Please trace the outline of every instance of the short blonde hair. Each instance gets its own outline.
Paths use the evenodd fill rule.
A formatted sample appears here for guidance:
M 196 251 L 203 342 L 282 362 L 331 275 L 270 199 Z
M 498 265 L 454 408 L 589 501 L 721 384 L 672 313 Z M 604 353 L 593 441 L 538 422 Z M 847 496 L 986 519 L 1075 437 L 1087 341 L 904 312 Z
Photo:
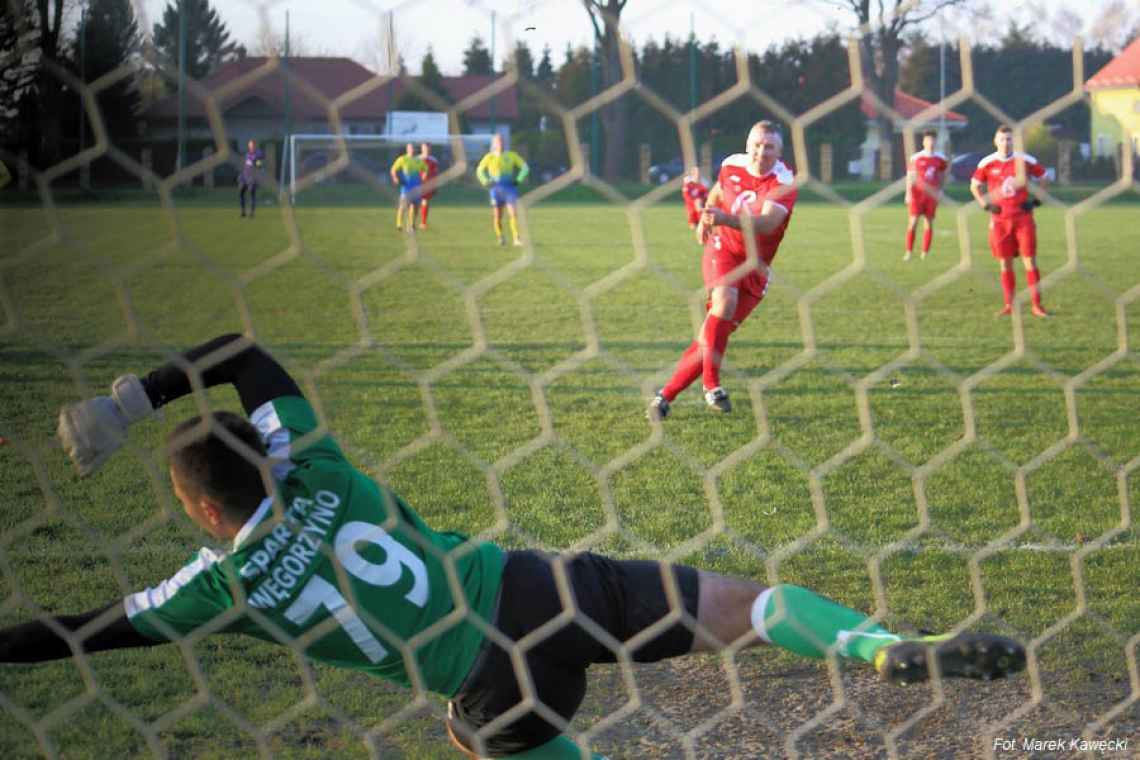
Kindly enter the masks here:
M 767 120 L 761 120 L 753 124 L 750 130 L 749 137 L 754 132 L 760 132 L 771 135 L 777 139 L 781 152 L 784 145 L 781 134 L 774 122 Z

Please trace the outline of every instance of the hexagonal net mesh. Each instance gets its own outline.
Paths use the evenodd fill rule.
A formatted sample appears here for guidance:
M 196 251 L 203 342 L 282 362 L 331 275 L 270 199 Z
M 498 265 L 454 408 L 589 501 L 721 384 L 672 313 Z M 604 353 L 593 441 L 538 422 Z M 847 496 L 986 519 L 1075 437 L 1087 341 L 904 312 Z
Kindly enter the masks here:
M 908 116 L 872 92 L 857 35 L 846 43 L 848 85 L 799 110 L 775 100 L 742 46 L 722 54 L 736 77 L 690 108 L 648 86 L 628 39 L 614 47 L 612 80 L 574 103 L 512 70 L 447 95 L 407 75 L 373 75 L 330 90 L 312 68 L 275 56 L 248 60 L 226 80 L 185 78 L 153 56 L 146 65 L 185 95 L 195 148 L 178 162 L 154 160 L 160 148 L 109 138 L 103 98 L 135 70 L 124 66 L 89 82 L 47 59 L 46 76 L 81 97 L 91 144 L 44 167 L 8 150 L 0 156 L 35 203 L 3 205 L 1 459 L 6 506 L 0 532 L 4 625 L 39 619 L 69 642 L 71 657 L 47 666 L 5 666 L 0 684 L 5 755 L 92 756 L 113 751 L 177 756 L 304 755 L 445 756 L 447 703 L 431 693 L 419 652 L 463 623 L 508 652 L 523 696 L 512 714 L 533 709 L 579 742 L 615 757 L 912 757 L 992 755 L 1037 739 L 1114 741 L 1138 735 L 1139 552 L 1131 510 L 1140 446 L 1134 423 L 1138 371 L 1130 334 L 1140 282 L 1127 253 L 1135 249 L 1133 154 L 1123 150 L 1117 179 L 1101 187 L 1037 189 L 1042 292 L 1059 307 L 1052 320 L 1030 319 L 1028 292 L 1019 292 L 1008 319 L 991 318 L 999 280 L 986 261 L 986 214 L 962 191 L 946 194 L 930 259 L 901 263 L 903 172 L 856 191 L 833 182 L 813 129 L 854 102 L 869 104 L 892 124 L 906 156 L 917 151 L 920 131 L 967 104 L 1012 127 L 1016 150 L 1051 116 L 1088 101 L 1080 40 L 1074 41 L 1071 91 L 1027 114 L 1007 114 L 988 83 L 975 81 L 969 42 L 956 48 L 962 88 Z M 171 492 L 166 457 L 185 443 L 165 437 L 183 417 L 238 406 L 238 396 L 207 381 L 233 349 L 187 359 L 180 352 L 224 332 L 244 332 L 286 366 L 315 410 L 317 423 L 288 445 L 317 452 L 332 436 L 356 467 L 397 491 L 432 527 L 518 548 L 682 563 L 771 585 L 788 581 L 814 588 L 898 631 L 988 629 L 1026 642 L 1028 673 L 1005 683 L 970 687 L 935 677 L 929 686 L 893 689 L 836 656 L 815 663 L 738 641 L 720 653 L 645 665 L 634 661 L 644 635 L 622 642 L 580 610 L 564 563 L 551 559 L 562 615 L 517 641 L 464 604 L 403 640 L 383 614 L 361 609 L 348 575 L 403 555 L 395 542 L 367 558 L 322 545 L 347 609 L 293 635 L 235 584 L 234 605 L 188 633 L 165 629 L 175 646 L 93 655 L 84 645 L 116 619 L 115 604 L 72 633 L 52 616 L 93 608 L 172 576 L 202 539 Z M 726 418 L 710 416 L 696 393 L 677 397 L 670 419 L 646 422 L 643 410 L 705 318 L 697 245 L 680 220 L 677 175 L 656 187 L 612 177 L 591 161 L 591 125 L 636 102 L 650 118 L 634 128 L 667 132 L 683 166 L 709 165 L 717 116 L 738 107 L 778 122 L 800 196 L 763 302 L 730 341 L 723 376 L 737 408 Z M 494 246 L 468 146 L 450 139 L 428 230 L 393 231 L 388 154 L 332 139 L 317 160 L 296 162 L 296 206 L 270 159 L 256 219 L 239 223 L 227 181 L 240 174 L 249 98 L 287 83 L 298 123 L 306 102 L 323 132 L 348 135 L 364 101 L 396 87 L 446 117 L 454 135 L 507 94 L 542 113 L 568 164 L 536 167 L 518 200 L 518 248 Z M 193 395 L 137 429 L 100 474 L 78 481 L 54 441 L 56 409 L 102 393 L 117 374 L 148 371 L 170 361 L 187 372 Z M 568 621 L 577 623 L 615 663 L 592 668 L 586 703 L 570 721 L 540 699 L 524 656 Z M 310 662 L 303 653 L 340 629 L 399 657 L 408 688 Z M 108 166 L 145 189 L 76 197 L 74 179 Z M 457 596 L 474 542 L 448 552 L 423 540 Z M 212 423 L 208 426 L 272 483 L 274 463 Z M 676 624 L 703 633 L 668 582 L 669 613 L 652 630 Z M 225 635 L 245 619 L 264 628 L 276 646 Z M 511 47 L 532 17 L 522 13 L 495 21 Z M 259 537 L 296 518 L 278 498 Z

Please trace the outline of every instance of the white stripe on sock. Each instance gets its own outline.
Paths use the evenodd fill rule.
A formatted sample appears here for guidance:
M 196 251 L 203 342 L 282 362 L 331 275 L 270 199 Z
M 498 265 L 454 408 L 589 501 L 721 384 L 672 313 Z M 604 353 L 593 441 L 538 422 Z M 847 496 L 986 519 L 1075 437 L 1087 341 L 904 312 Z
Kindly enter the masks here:
M 751 623 L 753 628 L 760 637 L 767 643 L 773 643 L 768 635 L 765 624 L 765 614 L 768 601 L 774 590 L 774 587 L 768 587 L 757 598 L 754 602 L 751 609 Z
M 855 637 L 860 637 L 882 639 L 887 639 L 891 641 L 898 641 L 902 638 L 893 634 L 871 633 L 860 631 L 840 630 L 837 635 L 836 640 L 838 647 L 838 653 L 845 656 L 849 656 L 848 647 L 849 640 Z

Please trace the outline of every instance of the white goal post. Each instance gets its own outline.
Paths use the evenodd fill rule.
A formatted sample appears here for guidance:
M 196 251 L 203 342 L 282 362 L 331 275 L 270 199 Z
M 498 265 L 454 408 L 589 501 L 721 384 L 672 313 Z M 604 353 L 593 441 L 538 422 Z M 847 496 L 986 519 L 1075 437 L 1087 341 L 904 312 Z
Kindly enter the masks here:
M 477 161 L 488 150 L 494 133 L 417 135 L 312 133 L 294 133 L 286 136 L 284 147 L 284 159 L 280 168 L 280 185 L 288 187 L 290 204 L 295 204 L 298 187 L 298 164 L 303 165 L 303 154 L 307 151 L 326 151 L 326 160 L 323 167 L 315 171 L 315 181 L 320 182 L 326 178 L 327 167 L 341 157 L 349 159 L 354 151 L 371 150 L 385 157 L 388 163 L 382 167 L 374 165 L 379 180 L 386 183 L 388 165 L 409 141 L 417 146 L 422 143 L 449 149 L 452 163 Z M 307 175 L 302 169 L 300 178 L 303 182 Z

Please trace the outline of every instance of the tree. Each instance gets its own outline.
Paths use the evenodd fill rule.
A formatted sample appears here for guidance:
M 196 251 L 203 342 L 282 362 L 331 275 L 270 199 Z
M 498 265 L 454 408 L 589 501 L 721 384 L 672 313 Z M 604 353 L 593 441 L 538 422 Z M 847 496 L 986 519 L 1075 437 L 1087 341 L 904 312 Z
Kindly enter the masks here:
M 520 83 L 533 81 L 535 73 L 535 65 L 533 55 L 525 42 L 518 42 L 512 53 L 504 62 L 504 69 L 513 69 L 516 73 Z M 524 130 L 536 129 L 539 125 L 541 116 L 538 99 L 526 96 L 524 87 L 519 87 L 518 112 L 517 129 Z
M 82 68 L 77 67 L 85 81 L 91 82 L 120 67 L 129 65 L 132 57 L 138 49 L 140 35 L 130 0 L 92 0 L 81 23 L 76 54 L 83 59 L 77 62 Z M 113 136 L 134 136 L 134 115 L 137 109 L 139 97 L 133 78 L 119 81 L 99 94 L 100 109 L 109 133 Z
M 180 12 L 185 13 L 186 35 L 186 75 L 193 79 L 203 79 L 219 66 L 227 62 L 245 57 L 245 48 L 231 39 L 228 29 L 208 0 L 170 0 L 164 9 L 162 20 L 154 25 L 154 46 L 170 67 L 177 67 L 179 63 L 180 31 Z
M 465 75 L 493 75 L 493 62 L 489 51 L 480 36 L 474 35 L 468 47 L 464 52 L 463 58 Z
M 444 85 L 444 78 L 436 62 L 432 48 L 429 46 L 428 50 L 421 61 L 420 67 L 421 73 L 417 82 L 419 86 L 437 95 L 446 101 L 450 99 L 449 93 Z M 408 88 L 401 93 L 396 102 L 397 110 L 418 111 L 439 111 L 439 104 L 423 96 L 418 89 Z
M 32 10 L 25 0 L 0 0 L 0 136 L 0 142 L 12 148 L 26 142 L 26 120 L 20 117 L 28 115 L 30 99 L 25 99 L 35 90 L 37 70 L 34 51 L 38 49 L 38 29 L 27 21 L 32 17 Z
M 286 53 L 291 57 L 311 57 L 329 55 L 327 51 L 314 45 L 303 35 L 296 32 L 290 31 L 287 52 L 284 34 L 271 29 L 266 29 L 258 38 L 252 51 L 248 51 L 251 55 L 263 57 L 285 57 Z
M 826 0 L 829 4 L 851 11 L 860 28 L 860 60 L 865 81 L 882 103 L 892 107 L 899 80 L 900 54 L 904 47 L 904 36 L 927 20 L 953 7 L 967 5 L 971 0 L 880 0 L 874 4 L 869 0 Z M 886 141 L 894 134 L 893 125 L 889 115 L 880 111 L 875 118 L 879 133 Z
M 591 51 L 583 47 L 573 50 L 568 43 L 565 53 L 565 59 L 557 74 L 556 89 L 559 101 L 566 107 L 570 108 L 587 99 L 590 95 L 590 81 L 592 62 Z
M 533 55 L 526 43 L 521 41 L 516 44 L 515 50 L 504 62 L 504 69 L 513 67 L 520 79 L 533 79 L 535 75 L 535 65 Z
M 444 84 L 444 77 L 434 57 L 433 49 L 430 46 L 421 62 L 421 71 L 420 80 L 422 85 L 427 89 L 439 94 L 444 97 L 448 97 L 448 92 Z
M 1112 0 L 1103 9 L 1093 22 L 1090 31 L 1090 42 L 1094 45 L 1116 52 L 1120 51 L 1140 34 L 1140 14 L 1135 14 L 1124 0 Z
M 905 49 L 905 56 L 901 62 L 898 87 L 903 91 L 916 96 L 925 97 L 922 93 L 924 84 L 932 79 L 937 80 L 939 73 L 939 51 L 937 47 L 931 45 L 923 35 L 917 32 L 907 37 Z
M 556 77 L 551 58 L 551 48 L 547 43 L 544 47 L 542 56 L 537 66 L 535 74 L 535 79 L 542 85 L 547 87 L 551 86 Z
M 601 90 L 622 80 L 620 15 L 629 0 L 582 0 L 594 30 L 595 38 L 600 54 Z M 625 158 L 624 150 L 629 121 L 629 98 L 621 97 L 600 108 L 600 116 L 603 124 L 605 144 L 604 149 L 603 176 L 607 179 L 616 179 L 621 170 L 622 163 Z
M 1071 92 L 1073 87 L 1073 60 L 1071 43 L 1060 45 L 1037 39 L 1022 26 L 1015 25 L 996 35 L 998 42 L 970 48 L 975 83 L 980 94 L 995 102 L 1013 119 L 1021 119 Z M 954 107 L 970 120 L 964 128 L 955 131 L 955 148 L 960 151 L 991 149 L 993 133 L 998 122 L 991 113 L 971 100 Z M 1049 127 L 1071 134 L 1087 134 L 1089 119 L 1088 104 L 1082 101 L 1073 104 L 1048 118 Z M 939 71 L 936 65 L 915 72 L 912 94 L 934 102 L 939 98 Z M 1086 77 L 1103 67 L 1113 56 L 1109 51 L 1099 48 L 1086 48 L 1083 52 L 1083 68 Z M 946 91 L 951 94 L 962 87 L 960 66 L 948 65 L 946 71 Z M 947 63 L 960 59 L 957 45 L 947 45 Z
M 31 89 L 23 98 L 27 111 L 21 116 L 35 126 L 33 139 L 29 140 L 35 162 L 44 167 L 56 164 L 63 155 L 62 125 L 61 115 L 67 112 L 63 96 L 65 87 L 61 79 L 44 64 L 49 61 L 62 67 L 66 64 L 61 38 L 65 1 L 34 0 L 30 9 L 25 7 L 27 26 L 27 41 L 35 43 L 35 72 Z

